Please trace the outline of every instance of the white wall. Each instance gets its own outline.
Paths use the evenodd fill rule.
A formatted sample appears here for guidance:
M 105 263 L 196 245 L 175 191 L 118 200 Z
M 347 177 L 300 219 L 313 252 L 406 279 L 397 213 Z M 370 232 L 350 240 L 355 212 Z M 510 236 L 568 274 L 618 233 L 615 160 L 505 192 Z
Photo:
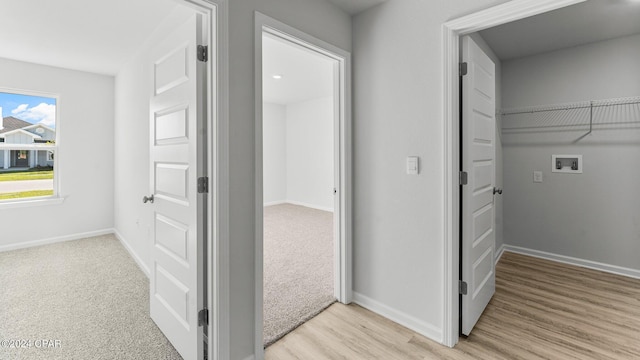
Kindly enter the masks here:
M 264 204 L 268 205 L 285 202 L 333 212 L 334 206 L 334 126 L 333 122 L 335 117 L 332 96 L 283 105 L 264 104 L 263 150 Z
M 5 143 L 18 144 L 32 144 L 33 142 L 33 137 L 29 135 L 19 132 L 9 135 L 8 134 L 5 138 Z
M 286 150 L 287 146 L 286 137 L 286 109 L 285 105 L 265 103 L 263 107 L 263 176 L 264 182 L 263 189 L 264 203 L 267 205 L 286 202 L 287 198 L 287 171 L 286 160 L 287 154 Z
M 505 1 L 483 0 L 427 1 L 409 0 L 391 0 L 354 17 L 354 222 L 354 292 L 377 309 L 383 309 L 395 319 L 439 341 L 442 337 L 443 260 L 444 228 L 443 217 L 443 155 L 442 80 L 441 68 L 442 54 L 442 23 Z M 408 155 L 420 155 L 422 170 L 419 176 L 406 175 L 405 160 Z
M 150 208 L 142 203 L 142 197 L 151 193 L 149 173 L 150 169 L 149 160 L 149 98 L 153 72 L 147 58 L 150 48 L 165 36 L 174 27 L 183 23 L 192 12 L 185 7 L 177 7 L 175 13 L 163 22 L 162 25 L 140 49 L 137 55 L 128 62 L 117 75 L 115 81 L 115 162 L 114 177 L 115 195 L 113 199 L 115 210 L 115 228 L 122 240 L 147 272 L 150 264 L 150 227 L 152 223 Z
M 334 126 L 333 122 L 335 117 L 332 97 L 328 97 L 290 104 L 286 107 L 287 133 L 286 139 L 287 143 L 287 201 L 293 203 L 330 211 L 334 209 L 334 132 Z
M 526 133 L 513 134 L 504 129 L 505 242 L 511 245 L 640 270 L 640 204 L 640 189 L 636 180 L 640 177 L 640 124 L 638 108 L 635 104 L 627 114 L 635 123 L 629 128 L 595 127 L 592 134 L 576 142 L 586 131 L 584 127 L 577 131 L 562 132 L 544 128 Z M 640 70 L 637 65 L 640 57 L 640 35 L 636 35 L 503 62 L 503 107 L 516 107 L 584 101 L 640 95 Z M 560 174 L 551 172 L 551 154 L 583 154 L 584 174 Z M 595 109 L 594 123 L 624 119 L 624 110 Z M 533 170 L 544 171 L 543 183 L 532 183 Z M 579 120 L 564 119 L 560 123 L 588 123 L 587 111 Z M 510 125 L 508 116 L 502 122 L 506 130 Z M 555 123 L 553 119 L 548 120 L 547 124 Z
M 2 87 L 60 94 L 58 128 L 60 132 L 59 145 L 59 162 L 58 174 L 60 182 L 60 195 L 66 198 L 61 205 L 4 209 L 0 206 L 1 231 L 0 248 L 32 241 L 44 240 L 109 229 L 113 227 L 113 178 L 114 160 L 113 156 L 114 82 L 113 77 L 80 72 L 4 59 L 0 59 L 0 78 Z

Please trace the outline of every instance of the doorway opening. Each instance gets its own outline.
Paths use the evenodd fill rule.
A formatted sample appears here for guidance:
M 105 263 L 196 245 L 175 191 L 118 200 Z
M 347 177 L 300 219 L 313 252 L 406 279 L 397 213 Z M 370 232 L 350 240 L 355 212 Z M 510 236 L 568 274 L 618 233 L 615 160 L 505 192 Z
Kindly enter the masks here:
M 335 265 L 336 217 L 336 168 L 335 127 L 336 121 L 334 68 L 337 64 L 336 60 L 269 33 L 263 33 L 262 44 L 263 62 L 263 176 L 264 216 L 263 220 L 264 344 L 268 346 L 336 301 Z
M 256 352 L 260 359 L 265 347 L 274 342 L 336 301 L 347 303 L 351 302 L 350 167 L 351 156 L 350 131 L 350 57 L 349 53 L 261 14 L 256 13 L 256 295 Z
M 637 134 L 631 142 L 632 131 L 638 124 L 630 114 L 637 114 L 638 90 L 637 83 L 627 81 L 628 73 L 634 67 L 623 64 L 636 57 L 629 54 L 637 48 L 638 30 L 620 29 L 635 22 L 624 16 L 637 10 L 624 2 L 569 1 L 548 6 L 541 4 L 533 10 L 526 7 L 528 1 L 520 1 L 514 4 L 521 8 L 499 6 L 475 15 L 477 19 L 464 18 L 445 24 L 446 39 L 455 33 L 455 40 L 464 43 L 463 35 L 469 35 L 496 65 L 496 103 L 491 115 L 495 115 L 495 154 L 496 165 L 492 187 L 496 212 L 491 223 L 497 226 L 493 229 L 495 262 L 507 251 L 633 277 L 637 277 L 636 263 L 625 255 L 634 252 L 633 245 L 622 240 L 607 244 L 609 250 L 605 253 L 595 250 L 601 246 L 599 239 L 590 240 L 591 235 L 603 231 L 619 234 L 616 238 L 627 239 L 632 228 L 612 225 L 619 221 L 601 212 L 592 216 L 587 212 L 596 212 L 602 207 L 622 209 L 630 205 L 623 197 L 613 200 L 611 196 L 599 200 L 592 205 L 578 194 L 598 193 L 606 180 L 594 181 L 600 171 L 611 173 L 608 167 L 618 167 L 626 162 L 602 162 L 601 158 L 623 158 L 637 151 Z M 454 321 L 446 322 L 445 341 L 450 347 L 457 342 L 458 332 L 465 333 L 460 325 L 458 311 L 463 297 L 475 296 L 474 284 L 468 283 L 468 295 L 463 295 L 444 317 Z M 465 289 L 463 269 L 480 263 L 470 264 L 455 252 L 445 273 L 457 272 L 453 282 L 455 294 L 444 295 L 455 302 Z M 478 216 L 473 223 L 466 222 L 463 215 L 453 213 L 454 225 L 448 229 L 453 237 L 453 246 L 463 247 L 465 225 L 469 231 L 484 223 Z M 514 45 L 512 34 L 524 34 L 524 23 L 538 39 L 550 39 L 549 33 L 557 33 L 553 41 L 541 41 L 525 50 Z M 454 167 L 458 166 L 457 158 L 469 144 L 457 138 L 457 134 L 466 132 L 464 120 L 452 123 L 453 132 L 448 140 L 460 144 L 454 148 Z M 618 18 L 607 22 L 622 24 L 608 27 L 606 32 L 598 31 L 590 19 L 608 16 L 618 12 Z M 582 173 L 582 154 L 589 157 L 592 171 L 591 175 Z M 499 210 L 503 183 L 505 188 L 504 221 Z M 559 63 L 569 59 L 575 71 L 566 71 Z M 582 215 L 567 227 L 567 218 L 578 213 Z M 577 241 L 572 233 L 577 230 L 588 234 Z M 457 211 L 465 206 L 457 199 L 451 203 Z M 531 43 L 524 35 L 516 42 Z M 463 165 L 452 173 L 469 170 Z M 616 84 L 615 88 L 605 88 L 601 84 Z M 473 185 L 471 177 L 479 175 L 468 173 L 469 183 Z M 501 230 L 501 222 L 505 222 L 504 239 Z M 586 26 L 591 31 L 579 31 L 580 26 Z M 454 49 L 464 51 L 465 47 L 456 45 Z M 458 221 L 462 224 L 462 230 L 456 231 Z M 597 62 L 593 61 L 597 53 L 602 55 Z M 592 183 L 589 189 L 576 190 Z M 547 31 L 533 31 L 538 26 Z M 459 186 L 457 177 L 452 189 Z M 500 14 L 494 11 L 500 9 L 506 12 Z M 453 195 L 466 197 L 463 192 Z M 472 75 L 471 64 L 466 65 Z M 583 221 L 587 217 L 598 220 Z M 507 262 L 515 257 L 509 254 Z M 563 29 L 576 29 L 573 33 Z

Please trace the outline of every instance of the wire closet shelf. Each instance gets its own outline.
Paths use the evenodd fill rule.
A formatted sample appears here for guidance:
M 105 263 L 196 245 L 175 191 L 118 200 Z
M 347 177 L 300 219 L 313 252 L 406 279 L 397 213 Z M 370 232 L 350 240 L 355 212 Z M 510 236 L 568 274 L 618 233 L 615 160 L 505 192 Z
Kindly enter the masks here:
M 502 132 L 532 131 L 536 129 L 558 129 L 577 130 L 588 129 L 590 134 L 596 126 L 603 127 L 624 128 L 640 126 L 640 96 L 587 101 L 560 104 L 502 109 L 496 113 L 503 119 Z

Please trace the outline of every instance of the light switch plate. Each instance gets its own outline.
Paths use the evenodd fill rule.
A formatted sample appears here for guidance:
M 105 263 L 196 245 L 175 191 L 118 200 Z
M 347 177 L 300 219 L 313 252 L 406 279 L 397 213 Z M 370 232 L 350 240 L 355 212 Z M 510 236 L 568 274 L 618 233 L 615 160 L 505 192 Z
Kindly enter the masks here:
M 543 172 L 541 171 L 534 171 L 533 174 L 533 181 L 536 183 L 542 183 L 543 181 Z
M 411 156 L 406 158 L 406 168 L 407 174 L 412 175 L 417 175 L 419 172 L 419 158 L 416 156 Z

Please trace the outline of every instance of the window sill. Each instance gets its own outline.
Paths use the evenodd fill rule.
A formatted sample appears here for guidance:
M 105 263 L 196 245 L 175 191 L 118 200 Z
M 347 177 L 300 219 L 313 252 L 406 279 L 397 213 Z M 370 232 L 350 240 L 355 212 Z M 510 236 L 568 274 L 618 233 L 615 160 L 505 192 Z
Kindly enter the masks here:
M 4 209 L 15 208 L 33 207 L 42 206 L 55 205 L 62 204 L 66 198 L 63 197 L 46 197 L 42 198 L 37 198 L 14 200 L 6 200 L 0 201 L 0 210 Z

